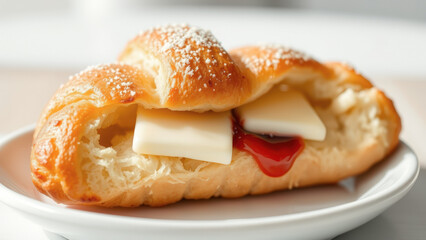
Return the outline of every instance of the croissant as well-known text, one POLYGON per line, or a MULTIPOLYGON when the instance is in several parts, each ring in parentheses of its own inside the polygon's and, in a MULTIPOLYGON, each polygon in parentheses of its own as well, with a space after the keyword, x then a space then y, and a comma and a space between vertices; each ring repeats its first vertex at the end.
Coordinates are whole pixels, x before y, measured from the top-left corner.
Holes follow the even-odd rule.
POLYGON ((37 189, 60 203, 89 205, 133 207, 142 205, 162 206, 186 199, 206 199, 214 197, 236 198, 251 194, 263 194, 275 191, 322 184, 335 183, 345 178, 362 173, 381 160, 397 146, 402 123, 392 102, 386 95, 348 65, 334 62, 320 63, 300 52, 278 45, 264 45, 241 47, 227 52, 209 31, 186 25, 169 25, 154 28, 140 34, 128 43, 118 59, 118 63, 93 66, 75 75, 56 92, 43 111, 35 129, 31 154, 31 170, 33 182, 37 189), (278 84, 285 84, 303 93, 325 125, 327 133, 324 141, 303 140, 305 146, 288 172, 281 177, 271 177, 263 173, 251 154, 234 147, 232 151, 232 162, 228 165, 201 161, 183 157, 174 157, 134 153, 132 143, 138 106, 148 109, 168 109, 173 111, 214 112, 226 111, 256 100, 278 84))

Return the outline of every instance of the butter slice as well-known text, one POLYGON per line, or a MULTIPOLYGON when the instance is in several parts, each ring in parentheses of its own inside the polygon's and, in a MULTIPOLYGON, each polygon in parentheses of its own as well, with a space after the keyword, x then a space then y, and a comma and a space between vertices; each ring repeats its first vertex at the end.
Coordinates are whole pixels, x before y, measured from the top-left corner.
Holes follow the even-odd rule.
POLYGON ((244 129, 255 133, 279 136, 300 136, 306 139, 321 141, 325 139, 326 133, 326 128, 312 107, 302 93, 292 89, 285 89, 282 85, 272 89, 272 90, 253 102, 243 105, 235 110, 242 123, 244 129))
POLYGON ((139 105, 138 109, 133 142, 133 151, 140 154, 146 154, 176 157, 182 157, 223 164, 230 164, 232 157, 232 125, 230 111, 220 113, 210 112, 202 113, 173 111, 165 109, 145 109, 139 105))

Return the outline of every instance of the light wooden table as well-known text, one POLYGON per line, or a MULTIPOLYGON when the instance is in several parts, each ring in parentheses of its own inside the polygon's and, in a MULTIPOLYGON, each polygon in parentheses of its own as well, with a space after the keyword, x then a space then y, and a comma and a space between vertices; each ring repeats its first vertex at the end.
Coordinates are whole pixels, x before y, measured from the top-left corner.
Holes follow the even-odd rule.
MULTIPOLYGON (((391 77, 375 76, 373 82, 387 93, 394 101, 399 112, 402 116, 403 122, 403 131, 401 137, 406 142, 415 150, 423 167, 418 180, 412 191, 404 198, 394 206, 370 222, 354 230, 337 237, 337 239, 426 239, 426 231, 424 225, 426 218, 426 210, 423 205, 426 200, 426 148, 424 147, 426 131, 426 79, 405 77, 391 77)), ((43 108, 60 84, 66 82, 69 76, 78 70, 60 70, 10 69, 0 69, 0 110, 2 114, 0 121, 0 134, 6 134, 26 125, 34 123, 38 118, 43 108)), ((43 240, 47 239, 41 228, 18 215, 10 209, 0 203, 0 239, 34 239, 43 240)))

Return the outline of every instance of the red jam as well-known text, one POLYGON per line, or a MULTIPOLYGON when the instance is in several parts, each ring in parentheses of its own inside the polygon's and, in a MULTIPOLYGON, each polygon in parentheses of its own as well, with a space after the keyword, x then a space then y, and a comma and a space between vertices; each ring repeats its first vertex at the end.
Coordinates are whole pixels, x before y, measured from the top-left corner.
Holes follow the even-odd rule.
POLYGON ((238 149, 249 153, 253 156, 261 170, 267 175, 271 177, 281 177, 289 171, 298 155, 302 152, 304 145, 303 139, 300 137, 277 137, 261 136, 247 132, 235 121, 233 121, 233 146, 238 149))

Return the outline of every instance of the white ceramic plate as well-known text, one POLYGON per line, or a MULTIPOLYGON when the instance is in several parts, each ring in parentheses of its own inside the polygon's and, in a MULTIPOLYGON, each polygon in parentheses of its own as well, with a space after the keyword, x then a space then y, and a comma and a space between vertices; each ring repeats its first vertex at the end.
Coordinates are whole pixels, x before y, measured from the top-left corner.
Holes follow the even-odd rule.
POLYGON ((162 208, 153 208, 143 207, 131 209, 116 208, 110 209, 87 207, 72 208, 55 203, 42 195, 33 187, 30 177, 29 159, 33 127, 27 127, 3 139, 0 145, 0 200, 47 230, 72 239, 209 239, 323 239, 330 238, 356 227, 375 217, 397 201, 408 192, 417 177, 419 169, 416 157, 411 149, 401 142, 395 152, 384 161, 363 175, 348 179, 337 184, 282 192, 259 196, 253 196, 236 199, 217 199, 197 201, 185 201, 162 208))

